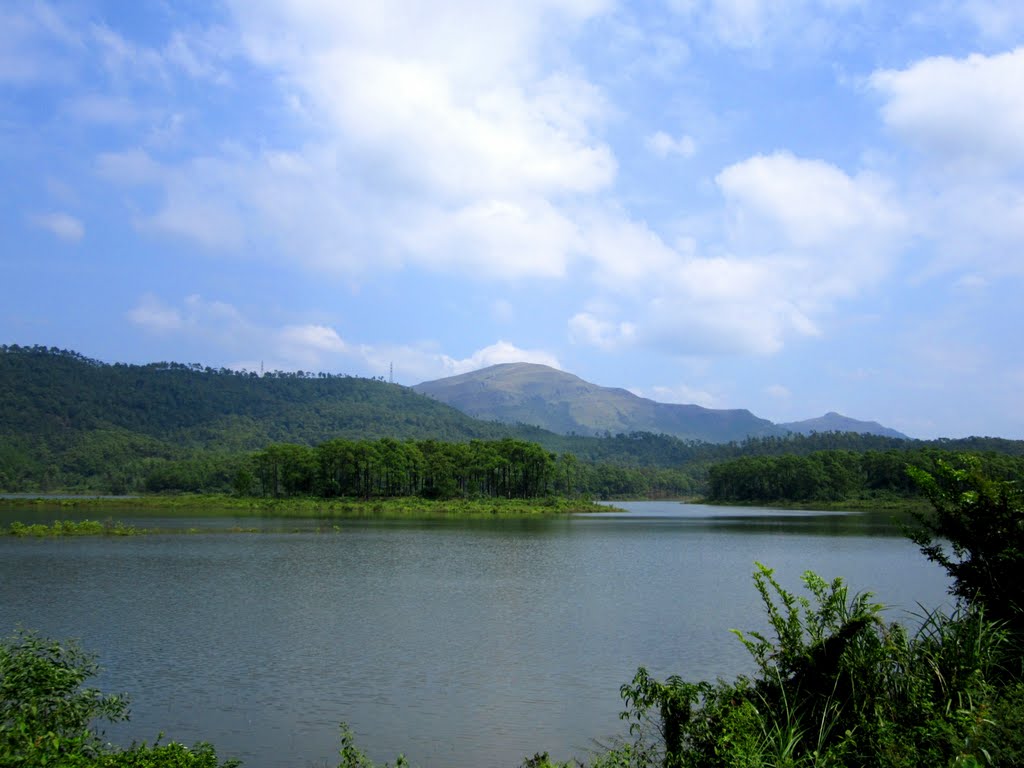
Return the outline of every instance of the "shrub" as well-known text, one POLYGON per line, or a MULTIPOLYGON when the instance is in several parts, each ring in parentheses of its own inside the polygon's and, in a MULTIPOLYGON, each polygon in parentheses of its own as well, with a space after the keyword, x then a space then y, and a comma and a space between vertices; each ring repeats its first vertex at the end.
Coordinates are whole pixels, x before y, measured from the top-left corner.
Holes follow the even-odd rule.
POLYGON ((94 658, 85 653, 73 642, 63 643, 43 639, 34 633, 21 632, 0 645, 0 753, 4 765, 42 766, 55 764, 70 754, 92 756, 99 753, 101 738, 93 728, 94 720, 119 721, 127 718, 127 700, 124 696, 105 695, 96 689, 84 687, 84 682, 99 670, 94 658))
POLYGON ((1019 577, 1024 571, 1024 493, 1014 482, 989 479, 982 473, 980 459, 972 456, 961 456, 957 466, 938 460, 934 474, 909 466, 908 472, 933 504, 933 514, 914 514, 917 525, 907 532, 926 557, 942 566, 953 580, 950 592, 962 600, 982 603, 990 617, 1008 623, 1018 632, 1024 632, 1024 581, 1019 577))
POLYGON ((96 721, 117 722, 128 718, 128 699, 122 695, 107 695, 84 684, 99 670, 94 656, 86 653, 74 642, 59 642, 42 638, 32 632, 20 632, 0 643, 0 763, 4 768, 53 766, 57 768, 236 768, 238 761, 218 762, 214 749, 205 743, 190 749, 176 743, 150 746, 138 745, 122 751, 104 743, 96 721))

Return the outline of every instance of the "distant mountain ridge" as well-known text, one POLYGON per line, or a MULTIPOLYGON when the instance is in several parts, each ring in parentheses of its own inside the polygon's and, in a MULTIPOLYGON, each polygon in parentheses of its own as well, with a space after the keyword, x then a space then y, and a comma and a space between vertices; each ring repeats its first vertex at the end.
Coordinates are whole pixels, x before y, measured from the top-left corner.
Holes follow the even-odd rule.
POLYGON ((832 410, 821 417, 794 422, 782 423, 778 425, 791 431, 806 435, 816 432, 852 432, 862 434, 870 434, 901 439, 910 439, 908 436, 898 431, 884 426, 874 421, 863 421, 844 416, 832 410))
POLYGON ((519 423, 532 425, 560 434, 594 435, 643 432, 669 435, 683 439, 720 443, 742 440, 749 437, 783 436, 792 432, 808 435, 814 432, 850 432, 904 439, 911 439, 904 434, 873 421, 862 421, 831 412, 819 418, 779 424, 758 417, 746 409, 711 409, 696 405, 662 403, 638 396, 624 389, 591 384, 577 376, 545 365, 521 362, 496 365, 467 373, 414 385, 412 389, 453 407, 472 417, 511 424, 519 423))
POLYGON ((511 423, 531 424, 561 434, 592 435, 643 432, 663 433, 684 439, 720 443, 743 440, 748 437, 784 436, 787 430, 756 416, 746 409, 709 409, 697 405, 661 403, 638 396, 624 389, 598 386, 573 375, 544 365, 529 363, 506 363, 455 376, 413 385, 415 391, 452 406, 475 418, 511 423))

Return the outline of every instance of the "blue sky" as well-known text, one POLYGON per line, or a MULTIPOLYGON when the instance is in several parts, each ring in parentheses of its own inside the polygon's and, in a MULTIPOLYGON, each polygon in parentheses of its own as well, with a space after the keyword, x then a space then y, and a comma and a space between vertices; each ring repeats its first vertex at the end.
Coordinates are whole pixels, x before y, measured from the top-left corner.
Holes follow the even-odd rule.
POLYGON ((1024 438, 1024 366, 1021 295, 1024 272, 1024 5, 1017 0, 890 2, 879 0, 490 0, 380 0, 0 1, 0 280, 0 341, 65 347, 108 362, 174 361, 253 369, 309 370, 388 377, 407 385, 501 362, 532 360, 663 401, 748 409, 775 422, 809 418, 831 410, 884 423, 916 437, 984 435, 1024 438))

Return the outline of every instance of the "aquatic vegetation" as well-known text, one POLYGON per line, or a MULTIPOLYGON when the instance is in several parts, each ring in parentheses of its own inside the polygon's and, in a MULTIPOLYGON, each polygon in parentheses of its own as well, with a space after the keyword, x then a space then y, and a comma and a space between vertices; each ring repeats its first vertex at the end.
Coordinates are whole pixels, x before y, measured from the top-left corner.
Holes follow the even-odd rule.
POLYGON ((9 535, 21 537, 92 536, 96 535, 125 536, 138 535, 147 531, 119 522, 108 520, 102 522, 91 520, 74 521, 70 520, 58 520, 49 525, 40 523, 27 525, 20 522, 12 522, 5 532, 9 535))

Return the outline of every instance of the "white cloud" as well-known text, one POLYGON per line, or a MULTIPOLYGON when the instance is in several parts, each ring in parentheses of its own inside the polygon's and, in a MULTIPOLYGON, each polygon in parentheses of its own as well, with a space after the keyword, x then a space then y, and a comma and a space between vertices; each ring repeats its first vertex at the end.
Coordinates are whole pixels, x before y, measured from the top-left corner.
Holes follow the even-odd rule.
POLYGON ((141 298, 136 306, 127 313, 129 320, 135 324, 152 331, 164 332, 182 329, 185 325, 180 312, 176 309, 167 305, 154 295, 146 294, 141 298))
POLYGON ((759 51, 783 47, 797 42, 798 48, 789 47, 788 53, 798 50, 804 52, 825 48, 841 36, 846 18, 860 7, 867 4, 865 0, 669 0, 669 6, 695 24, 701 35, 715 43, 739 50, 759 51))
POLYGON ((469 277, 500 278, 542 277, 556 278, 565 276, 570 258, 579 248, 579 234, 575 225, 565 214, 543 199, 535 198, 514 202, 507 200, 479 200, 454 210, 426 208, 418 212, 399 236, 405 251, 410 259, 438 270, 457 272, 469 277))
POLYGON ((74 68, 65 53, 66 49, 80 47, 81 41, 80 34, 47 3, 43 2, 13 4, 3 10, 3 22, 0 26, 0 82, 23 87, 37 82, 60 81, 73 77, 74 68))
POLYGON ((984 277, 976 274, 962 275, 954 284, 957 289, 973 293, 983 291, 989 287, 990 281, 984 277))
POLYGON ((101 153, 96 157, 96 168, 100 176, 116 183, 128 185, 142 185, 159 184, 166 174, 165 170, 144 151, 137 149, 120 152, 101 153))
POLYGON ((573 316, 568 323, 570 341, 604 349, 611 349, 621 345, 631 343, 636 333, 636 328, 634 324, 629 322, 622 322, 614 323, 600 318, 590 312, 581 312, 573 316))
POLYGON ((1024 29, 1024 6, 1017 0, 967 0, 967 2, 957 3, 959 9, 978 29, 982 36, 988 39, 998 41, 1019 39, 1024 29))
POLYGON ((877 71, 868 82, 884 100, 881 109, 883 120, 895 135, 919 151, 916 164, 909 169, 906 197, 913 208, 915 225, 934 247, 933 255, 922 272, 927 275, 952 269, 972 269, 990 276, 1024 273, 1024 188, 1021 184, 1021 173, 1024 168, 1024 148, 1019 137, 1024 134, 1024 97, 1018 84, 1024 80, 1024 47, 993 56, 973 55, 963 58, 937 57, 925 59, 902 70, 877 71))
POLYGON ((680 384, 673 386, 654 386, 647 390, 635 390, 636 394, 663 403, 694 404, 709 408, 715 407, 718 401, 715 395, 709 392, 691 387, 685 384, 680 384))
POLYGON ((1024 165, 1024 143, 1019 139, 1024 133, 1024 98, 1020 86, 1024 79, 1024 47, 993 56, 975 54, 963 59, 940 57, 924 59, 903 70, 883 70, 875 72, 869 79, 870 86, 885 98, 881 114, 888 126, 912 145, 929 154, 934 162, 952 166, 957 173, 974 172, 1001 173, 1024 165))
POLYGON ((146 293, 126 315, 132 323, 150 332, 177 333, 194 340, 211 343, 236 360, 231 367, 236 369, 259 370, 261 360, 265 370, 337 371, 354 366, 376 375, 387 375, 393 366, 396 377, 410 383, 453 375, 501 363, 532 362, 560 368, 558 357, 544 350, 522 348, 503 340, 477 350, 465 358, 454 358, 429 345, 377 345, 353 343, 343 338, 334 327, 320 323, 304 323, 273 326, 251 320, 234 305, 193 294, 186 297, 175 307, 151 293, 146 293))
POLYGON ((791 391, 786 387, 780 384, 774 384, 766 387, 765 392, 774 399, 781 400, 789 400, 792 396, 791 391))
POLYGON ((693 156, 696 151, 696 143, 690 135, 683 135, 675 139, 663 131, 658 131, 644 139, 648 149, 658 156, 664 158, 674 154, 686 158, 693 156))
POLYGON ((28 219, 32 225, 48 231, 58 238, 67 242, 74 243, 81 241, 85 233, 85 228, 81 221, 67 213, 58 212, 29 215, 28 219))
POLYGON ((300 366, 304 369, 322 367, 327 361, 336 360, 338 355, 348 355, 352 352, 349 346, 334 329, 324 325, 308 324, 284 326, 274 334, 272 343, 279 358, 286 361, 292 366, 300 366))
MULTIPOLYGON (((605 195, 616 177, 616 160, 599 132, 610 111, 604 95, 564 55, 564 40, 610 5, 598 0, 538 0, 481 4, 386 1, 371 5, 247 0, 230 4, 241 36, 238 48, 295 110, 282 112, 292 135, 311 139, 259 150, 234 146, 211 147, 206 155, 172 163, 154 160, 140 152, 104 155, 100 166, 107 177, 129 185, 155 183, 162 194, 135 218, 144 231, 189 237, 208 247, 270 251, 315 269, 355 273, 407 264, 491 279, 560 278, 578 253, 581 241, 570 208, 578 199, 605 195)), ((200 78, 219 65, 198 39, 175 34, 161 57, 164 72, 170 63, 200 78)), ((111 72, 137 61, 149 68, 149 58, 104 26, 94 29, 111 72)))
POLYGON ((821 335, 821 320, 841 301, 861 294, 887 276, 907 237, 906 214, 884 180, 869 173, 850 175, 830 164, 781 152, 747 159, 723 170, 716 178, 727 212, 720 229, 703 232, 703 250, 695 240, 681 236, 678 247, 669 246, 657 233, 615 211, 605 211, 587 220, 588 253, 595 267, 593 281, 617 309, 598 308, 576 315, 571 322, 573 340, 599 347, 622 341, 651 344, 680 356, 734 354, 770 355, 778 352, 789 338, 821 335), (629 334, 615 333, 620 323, 628 324, 629 334))
POLYGON ((456 359, 446 356, 441 357, 445 367, 449 371, 448 375, 463 373, 502 363, 525 362, 542 364, 555 368, 561 368, 557 357, 543 350, 533 350, 523 349, 500 339, 496 343, 476 351, 466 359, 456 359))
POLYGON ((207 248, 216 249, 235 249, 241 246, 245 239, 245 227, 239 216, 213 196, 197 199, 188 194, 184 199, 171 199, 166 207, 152 216, 136 218, 136 224, 141 232, 158 232, 188 238, 207 248))
POLYGON ((778 232, 787 247, 822 248, 849 241, 852 236, 872 242, 890 237, 904 227, 904 217, 880 179, 867 174, 852 178, 838 168, 820 160, 798 158, 787 152, 759 155, 726 168, 715 178, 733 212, 736 232, 740 231, 755 223, 768 225, 778 232))
POLYGON ((547 36, 600 10, 599 5, 550 2, 474 4, 469 14, 461 3, 379 3, 363 7, 310 3, 301 12, 293 5, 273 4, 277 17, 269 24, 266 4, 246 2, 236 9, 256 59, 268 59, 347 137, 397 172, 442 193, 499 196, 527 191, 592 190, 607 185, 615 168, 608 147, 591 140, 589 125, 606 111, 600 92, 570 72, 542 69, 547 36), (300 44, 294 48, 280 45, 282 31, 300 44))
POLYGON ((586 234, 586 252, 594 267, 593 278, 601 285, 618 293, 632 294, 641 297, 650 293, 652 285, 651 280, 662 279, 671 274, 679 260, 679 254, 665 243, 660 236, 644 223, 635 221, 619 210, 594 212, 582 218, 586 234))

